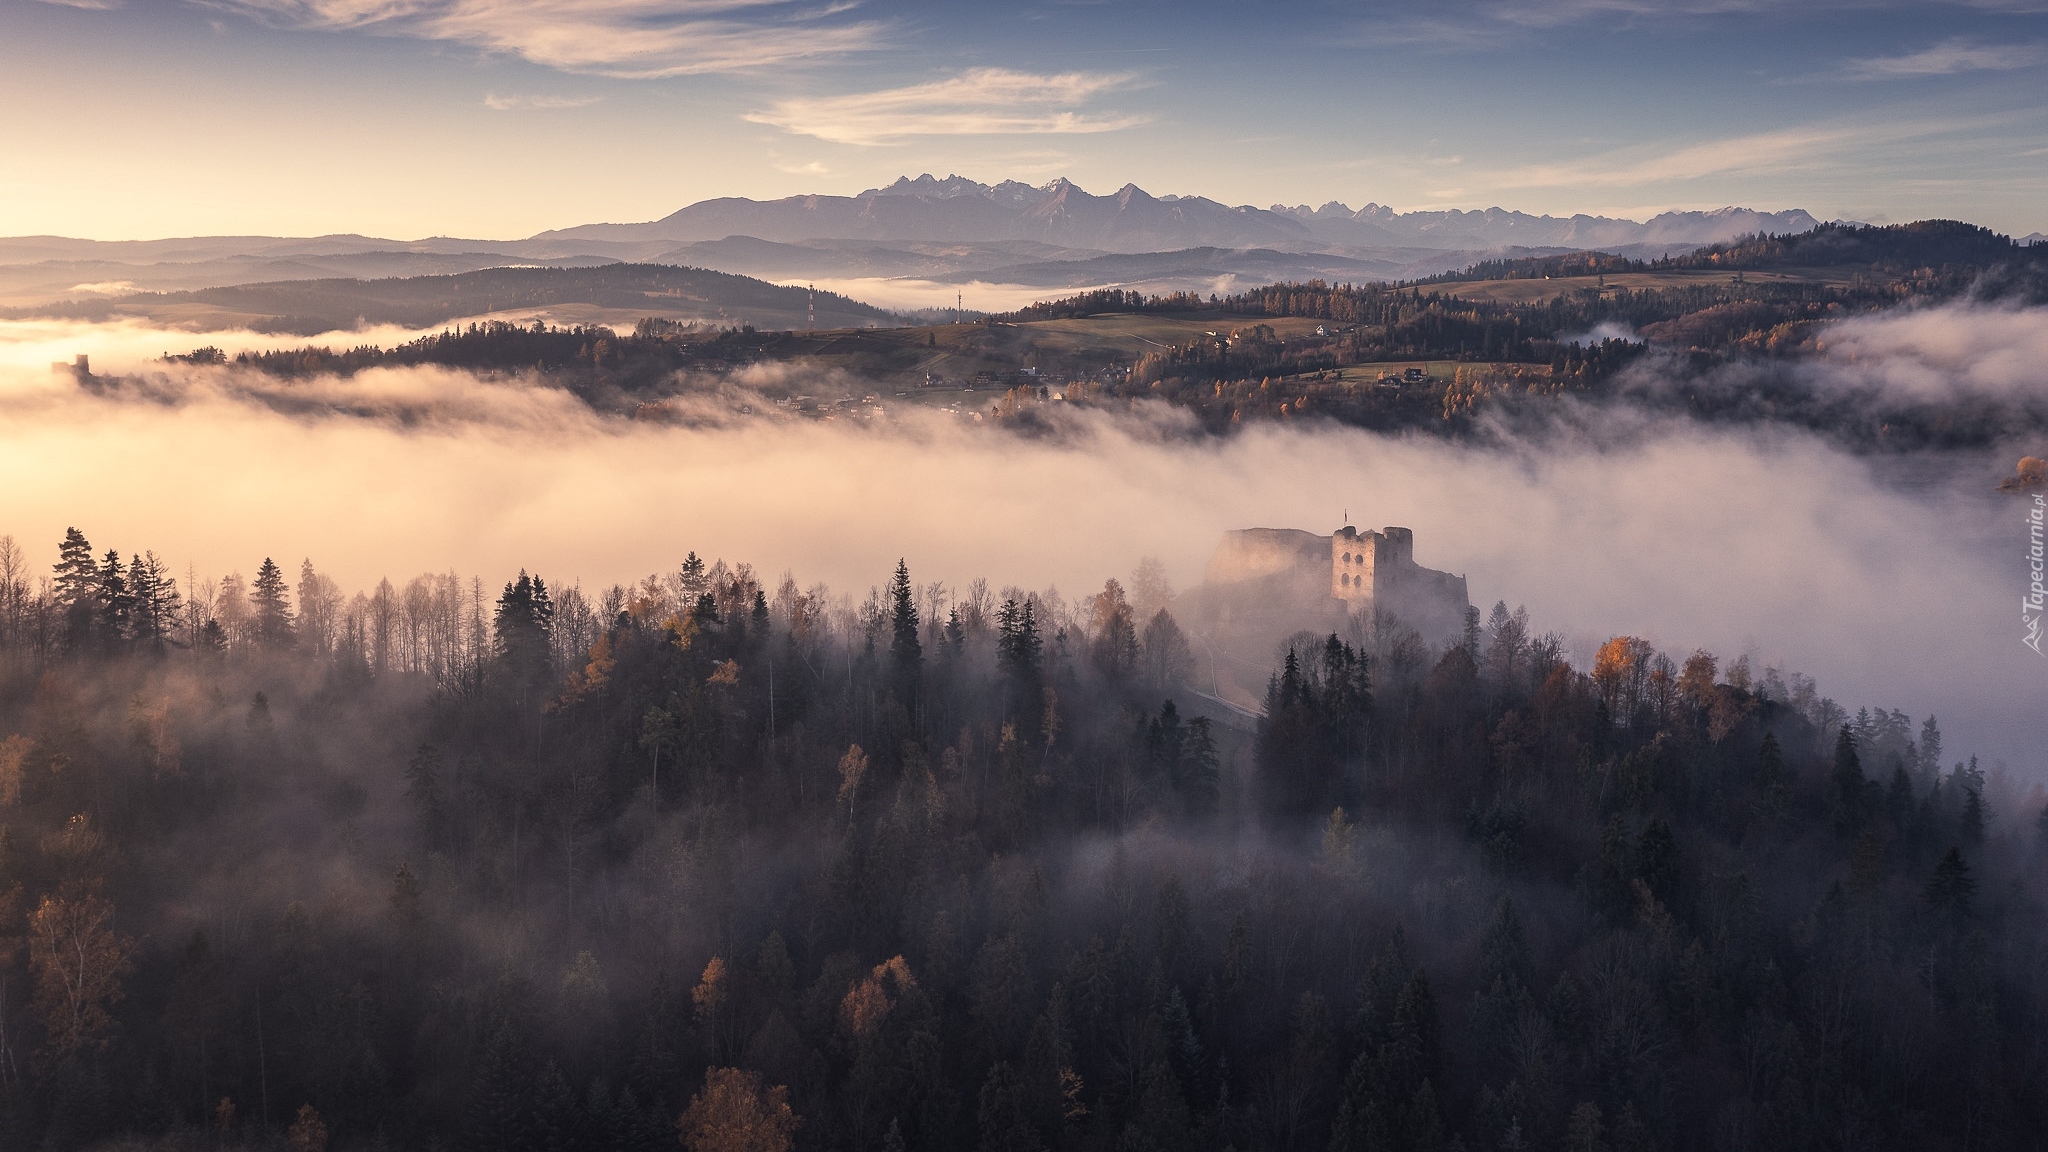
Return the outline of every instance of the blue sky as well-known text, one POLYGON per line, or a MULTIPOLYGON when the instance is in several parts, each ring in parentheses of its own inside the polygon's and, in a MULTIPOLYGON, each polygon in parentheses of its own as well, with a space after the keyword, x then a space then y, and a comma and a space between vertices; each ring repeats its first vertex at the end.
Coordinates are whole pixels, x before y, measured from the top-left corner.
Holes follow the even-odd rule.
POLYGON ((1959 216, 2022 235, 2048 226, 2048 0, 1769 3, 1764 0, 1445 0, 1432 4, 1151 2, 942 4, 897 0, 0 0, 0 233, 130 238, 215 233, 515 236, 588 221, 650 219, 707 196, 853 192, 919 171, 1039 182, 1063 175, 1098 193, 1124 184, 1249 204, 1343 202, 1634 215, 1732 204, 1880 221, 1959 216))

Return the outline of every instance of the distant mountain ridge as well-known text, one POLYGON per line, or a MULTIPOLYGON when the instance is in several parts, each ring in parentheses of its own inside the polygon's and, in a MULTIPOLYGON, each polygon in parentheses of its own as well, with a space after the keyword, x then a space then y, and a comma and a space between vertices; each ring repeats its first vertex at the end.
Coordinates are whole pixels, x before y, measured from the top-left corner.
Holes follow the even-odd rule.
POLYGON ((1375 203, 1356 210, 1334 200, 1318 208, 1231 206, 1200 196, 1154 195, 1131 183, 1108 195, 1092 195, 1064 177, 1036 187, 1012 179, 991 185, 953 174, 940 180, 928 173, 849 196, 810 194, 763 201, 733 196, 701 201, 653 222, 588 225, 538 234, 533 241, 587 240, 613 243, 658 240, 686 243, 745 236, 783 243, 828 239, 979 242, 1024 241, 1123 254, 1207 247, 1298 251, 1345 247, 1415 247, 1449 249, 1522 247, 1629 248, 1667 244, 1674 249, 1727 241, 1747 234, 1804 232, 1821 222, 1801 208, 1772 213, 1733 206, 1712 211, 1664 212, 1645 222, 1581 214, 1562 219, 1500 209, 1399 212, 1375 203))
POLYGON ((1731 206, 1709 211, 1663 212, 1644 222, 1583 214, 1563 218, 1490 208, 1482 210, 1422 210, 1404 213, 1371 202, 1356 212, 1338 201, 1318 207, 1273 205, 1271 212, 1306 223, 1318 236, 1335 243, 1356 244, 1404 243, 1416 246, 1465 248, 1506 245, 1608 249, 1660 245, 1695 247, 1759 233, 1784 234, 1807 232, 1823 223, 1802 208, 1772 213, 1731 206))
POLYGON ((1234 206, 1201 196, 1155 195, 1133 184, 1099 196, 1064 178, 1036 185, 1010 179, 989 185, 954 173, 942 178, 926 173, 848 195, 809 194, 766 200, 726 196, 693 203, 655 221, 579 225, 507 241, 436 237, 405 241, 347 234, 312 237, 214 236, 135 241, 91 241, 49 236, 0 238, 0 306, 278 281, 452 274, 503 266, 587 267, 617 262, 679 264, 794 283, 845 277, 842 288, 906 305, 931 295, 914 284, 975 283, 1076 290, 1114 286, 1156 292, 1233 292, 1253 279, 1359 281, 1424 278, 1489 260, 1593 248, 1635 259, 1674 255, 1759 232, 1782 235, 1809 231, 1820 223, 1803 209, 1772 212, 1733 207, 1704 212, 1664 212, 1645 222, 1582 214, 1562 218, 1501 209, 1400 211, 1378 204, 1234 206))

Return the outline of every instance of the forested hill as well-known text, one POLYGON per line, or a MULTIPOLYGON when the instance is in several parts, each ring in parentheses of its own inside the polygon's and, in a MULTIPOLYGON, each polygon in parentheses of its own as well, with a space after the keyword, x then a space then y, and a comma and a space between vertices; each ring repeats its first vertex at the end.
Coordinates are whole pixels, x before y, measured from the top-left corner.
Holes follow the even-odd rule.
MULTIPOLYGON (((312 334, 378 324, 423 328, 456 319, 512 310, 576 304, 646 315, 675 315, 763 327, 803 328, 814 298, 807 289, 783 287, 749 277, 693 268, 643 264, 607 264, 580 268, 492 268, 459 274, 370 280, 334 279, 277 282, 166 293, 148 293, 14 310, 13 314, 101 320, 136 314, 166 318, 191 310, 209 311, 258 331, 312 334)), ((823 327, 858 327, 901 323, 894 314, 831 292, 815 293, 817 315, 823 327)))
POLYGON ((1188 684, 1191 641, 1152 575, 1084 597, 918 585, 905 565, 858 602, 689 555, 676 570, 606 590, 433 575, 350 593, 308 564, 179 586, 154 553, 101 552, 75 529, 51 556, 0 549, 0 1147, 587 1152, 832 1150, 1446 1152, 1451 1149, 2036 1148, 2048 1122, 2042 815, 1947 748, 1935 719, 1839 708, 1800 676, 1616 636, 1583 668, 1505 604, 1442 650, 1385 619, 1289 646, 1251 732, 1207 720, 1188 684))
POLYGON ((1417 283, 1436 284, 1481 280, 1534 279, 1673 270, 1851 270, 1885 278, 1942 273, 1982 274, 1998 268, 2048 270, 2048 242, 2020 243, 1984 227, 1959 221, 1927 220, 1897 225, 1823 224, 1807 232, 1783 235, 1758 235, 1654 260, 1638 260, 1595 251, 1480 262, 1463 271, 1429 277, 1417 283))

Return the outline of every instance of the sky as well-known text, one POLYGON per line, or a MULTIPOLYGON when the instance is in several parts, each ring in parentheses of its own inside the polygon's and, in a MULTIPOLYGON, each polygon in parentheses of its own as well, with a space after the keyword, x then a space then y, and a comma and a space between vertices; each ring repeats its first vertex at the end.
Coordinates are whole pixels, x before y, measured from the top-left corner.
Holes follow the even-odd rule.
POLYGON ((1960 217, 2020 236, 2048 227, 2048 0, 1553 0, 1442 0, 1428 4, 1151 0, 934 4, 917 0, 0 0, 0 234, 122 239, 204 234, 518 237, 585 222, 651 220, 706 197, 850 194, 919 172, 1043 183, 1061 175, 1098 194, 1124 185, 1253 205, 1342 203, 1623 215, 1734 205, 1878 222, 1960 217))

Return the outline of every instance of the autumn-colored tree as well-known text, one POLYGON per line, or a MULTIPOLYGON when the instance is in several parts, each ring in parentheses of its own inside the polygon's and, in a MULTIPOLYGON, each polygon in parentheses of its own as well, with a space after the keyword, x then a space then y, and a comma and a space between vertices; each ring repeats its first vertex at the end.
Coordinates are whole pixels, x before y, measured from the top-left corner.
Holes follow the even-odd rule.
POLYGON ((1627 726, 1642 698, 1654 651, 1648 642, 1636 637, 1623 635, 1614 637, 1602 645, 1596 654, 1592 676, 1612 717, 1617 724, 1627 726))
POLYGON ((838 793, 839 802, 847 805, 849 816, 849 828, 852 822, 859 789, 868 767, 868 758, 858 743, 850 746, 839 762, 838 767, 840 782, 838 793))
POLYGON ((290 1152, 325 1152, 328 1145, 328 1129, 316 1109, 309 1103, 301 1106, 287 1134, 287 1146, 290 1152))
POLYGON ((109 1008, 123 998, 122 978, 132 969, 133 942, 112 929, 113 906, 94 892, 78 894, 46 896, 30 918, 30 961, 35 980, 35 1009, 43 1025, 49 1053, 61 1062, 93 1051, 107 1043, 115 1024, 109 1008))
POLYGON ((11 735, 0 741, 0 807, 11 807, 20 801, 23 764, 33 745, 31 741, 21 735, 11 735))
POLYGON ((692 1152, 788 1152, 801 1119, 788 1106, 786 1086, 763 1087, 759 1073, 729 1067, 708 1069, 703 1090, 695 1095, 678 1121, 681 1143, 692 1152))
POLYGON ((730 990, 726 966, 722 958, 715 956, 709 960, 698 985, 691 991, 695 1017, 701 1023, 708 1023, 721 1012, 727 1002, 730 990))
POLYGON ((917 984, 904 958, 900 955, 874 967, 869 975, 852 986, 840 1004, 840 1017, 847 1030, 857 1038, 866 1034, 887 1015, 901 996, 917 984))
POLYGON ((1678 679, 1678 689, 1681 696, 1688 704, 1697 709, 1705 709, 1711 705, 1718 671, 1717 658, 1703 649, 1697 649, 1684 663, 1678 679))

